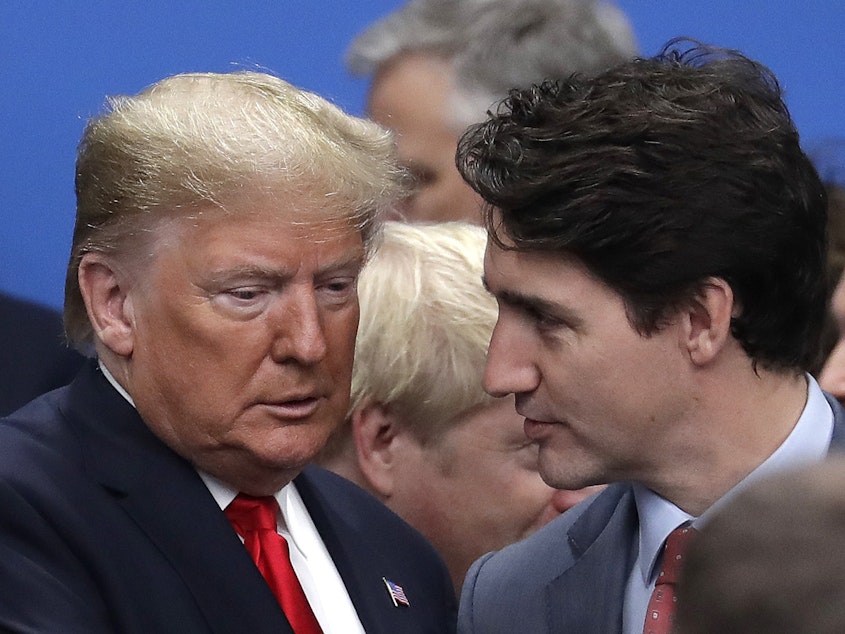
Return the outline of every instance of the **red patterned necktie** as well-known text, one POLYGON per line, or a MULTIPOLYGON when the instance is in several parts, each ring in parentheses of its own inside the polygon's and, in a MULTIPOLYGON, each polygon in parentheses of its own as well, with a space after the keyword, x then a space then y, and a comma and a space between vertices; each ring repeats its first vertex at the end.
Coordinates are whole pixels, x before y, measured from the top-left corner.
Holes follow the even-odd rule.
POLYGON ((682 564, 684 554, 689 542, 693 537, 696 531, 691 527, 686 525, 677 528, 669 535, 666 541, 661 569, 648 605, 644 627, 643 634, 668 634, 672 631, 676 598, 675 593, 675 587, 682 564))
POLYGON ((225 514, 237 532, 244 540, 244 545, 277 598, 287 618, 296 634, 321 634, 322 632, 304 593, 291 563, 287 541, 277 531, 277 515, 280 509, 276 500, 273 496, 255 497, 239 494, 225 510, 225 514))

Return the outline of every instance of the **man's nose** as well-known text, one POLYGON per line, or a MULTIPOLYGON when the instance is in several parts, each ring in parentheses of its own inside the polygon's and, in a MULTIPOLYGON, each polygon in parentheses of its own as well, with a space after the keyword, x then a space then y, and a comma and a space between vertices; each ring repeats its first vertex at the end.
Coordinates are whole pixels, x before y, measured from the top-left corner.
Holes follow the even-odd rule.
POLYGON ((279 307, 278 326, 275 331, 275 338, 273 348, 273 358, 279 363, 293 358, 304 365, 316 364, 325 358, 327 351, 327 344, 319 308, 314 293, 300 291, 279 307))
POLYGON ((530 347, 523 342, 516 325, 504 320, 500 315, 491 337, 483 380, 483 389, 493 396, 502 397, 512 393, 516 394, 530 392, 536 388, 539 382, 539 371, 532 361, 530 353, 530 347))

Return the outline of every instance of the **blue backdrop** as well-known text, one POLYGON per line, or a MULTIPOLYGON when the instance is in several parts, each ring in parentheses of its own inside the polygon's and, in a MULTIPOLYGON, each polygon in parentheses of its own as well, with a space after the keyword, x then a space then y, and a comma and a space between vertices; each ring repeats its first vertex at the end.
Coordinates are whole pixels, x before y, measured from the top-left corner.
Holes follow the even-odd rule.
MULTIPOLYGON (((264 67, 302 87, 321 93, 352 113, 362 114, 366 82, 350 77, 343 68, 342 54, 353 35, 379 16, 400 5, 400 0, 192 0, 131 2, 111 0, 76 0, 72 2, 0 0, 0 116, 3 122, 0 128, 0 211, 3 221, 0 237, 0 288, 56 306, 60 305, 74 212, 73 177, 75 147, 86 119, 98 112, 106 94, 133 93, 166 75, 186 71, 223 71, 235 66, 264 67)), ((841 114, 845 89, 845 67, 840 52, 845 36, 845 3, 840 0, 710 0, 705 3, 692 0, 618 0, 632 19, 643 53, 654 54, 671 36, 688 35, 706 42, 740 49, 770 66, 780 78, 806 147, 812 149, 832 138, 845 138, 845 117, 841 114)))

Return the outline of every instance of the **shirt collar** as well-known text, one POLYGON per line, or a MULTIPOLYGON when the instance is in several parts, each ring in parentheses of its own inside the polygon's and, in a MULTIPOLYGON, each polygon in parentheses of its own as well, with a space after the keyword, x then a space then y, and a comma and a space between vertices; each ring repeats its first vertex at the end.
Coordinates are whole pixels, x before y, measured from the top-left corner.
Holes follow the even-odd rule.
POLYGON ((135 408, 135 404, 132 398, 128 393, 118 382, 113 375, 103 363, 101 359, 98 358, 98 367, 111 385, 115 388, 117 392, 135 408))
POLYGON ((640 564, 640 571, 645 585, 650 582, 662 544, 671 532, 683 523, 690 521, 694 518, 673 504, 658 495, 650 489, 639 483, 634 483, 633 487, 636 504, 640 521, 639 542, 640 556, 638 560, 640 564))
MULTIPOLYGON (((302 552, 304 558, 307 559, 308 548, 303 548, 298 539, 302 539, 302 531, 297 530, 297 526, 301 525, 304 521, 311 521, 303 502, 294 484, 290 482, 274 494, 281 512, 277 519, 277 527, 280 533, 302 552)), ((222 511, 234 500, 239 492, 223 481, 198 469, 197 472, 222 511)))
POLYGON ((641 555, 638 559, 644 583, 648 584, 657 573, 655 569, 660 549, 670 533, 683 523, 692 521, 694 527, 699 528, 728 501, 751 483, 774 473, 823 459, 829 448, 833 430, 833 411, 813 376, 806 375, 808 386, 807 402, 797 422, 789 435, 773 454, 702 514, 699 518, 694 518, 643 485, 635 483, 633 489, 640 521, 639 547, 641 555))

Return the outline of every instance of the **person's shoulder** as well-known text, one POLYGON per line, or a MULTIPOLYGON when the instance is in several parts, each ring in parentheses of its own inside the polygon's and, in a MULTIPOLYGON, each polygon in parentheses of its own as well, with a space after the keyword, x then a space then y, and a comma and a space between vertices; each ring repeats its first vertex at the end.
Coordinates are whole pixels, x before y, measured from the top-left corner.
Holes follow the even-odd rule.
POLYGON ((49 346, 53 349, 60 349, 62 345, 62 318, 59 312, 47 306, 28 300, 0 292, 0 340, 15 345, 34 344, 39 351, 41 347, 49 346))
POLYGON ((33 301, 11 295, 0 290, 0 324, 4 320, 12 317, 16 318, 24 315, 32 319, 39 321, 43 320, 53 323, 59 316, 58 312, 52 309, 33 301))
POLYGON ((618 483, 608 487, 596 495, 580 503, 525 539, 482 557, 470 568, 462 588, 458 630, 464 632, 498 632, 531 631, 548 626, 545 616, 549 606, 548 591, 570 570, 574 570, 584 553, 598 546, 601 553, 598 558, 610 562, 612 553, 608 549, 609 542, 616 540, 624 544, 618 526, 627 526, 634 506, 632 489, 630 483, 618 483))
POLYGON ((301 489, 304 486, 323 496, 332 497, 339 497, 338 503, 350 497, 355 499, 349 506, 356 509, 360 503, 369 506, 374 503, 382 506, 375 497, 351 481, 325 468, 315 465, 308 465, 296 480, 297 487, 301 489))
POLYGON ((19 480, 33 474, 44 472, 49 464, 67 466, 78 453, 72 449, 79 444, 71 427, 67 425, 61 412, 68 388, 65 387, 41 396, 11 414, 0 418, 0 477, 5 480, 12 478, 19 480))
POLYGON ((70 382, 84 362, 84 356, 69 347, 64 338, 61 314, 52 308, 0 292, 0 374, 5 380, 0 384, 0 414, 10 413, 39 395, 70 382))
POLYGON ((625 498, 632 495, 630 484, 620 483, 608 487, 601 492, 570 509, 528 537, 496 552, 490 553, 475 563, 471 572, 476 578, 496 579, 496 583, 522 583, 527 581, 544 584, 575 562, 578 554, 589 546, 589 540, 595 539, 607 525, 611 516, 625 498))
POLYGON ((826 392, 824 394, 833 413, 834 421, 833 434, 831 440, 831 451, 840 452, 845 452, 845 409, 834 396, 826 392))

